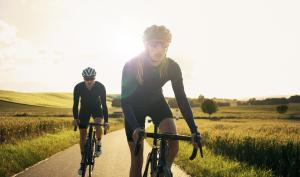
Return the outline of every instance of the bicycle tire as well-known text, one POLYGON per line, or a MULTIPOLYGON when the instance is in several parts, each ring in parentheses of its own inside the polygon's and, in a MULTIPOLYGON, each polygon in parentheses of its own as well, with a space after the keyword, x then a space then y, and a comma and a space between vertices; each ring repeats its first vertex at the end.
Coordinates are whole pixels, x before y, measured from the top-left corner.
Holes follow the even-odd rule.
POLYGON ((85 177, 85 174, 87 170, 86 171, 87 167, 88 165, 89 167, 90 162, 89 158, 90 150, 90 140, 88 139, 86 143, 85 151, 84 156, 84 164, 85 164, 83 169, 82 176, 83 177, 85 177))
POLYGON ((91 142, 90 143, 90 148, 91 146, 90 150, 89 159, 90 157, 89 172, 89 177, 92 177, 92 173, 94 168, 95 162, 94 147, 95 149, 95 135, 93 132, 93 138, 91 142))
POLYGON ((82 171, 82 175, 80 176, 85 177, 86 169, 86 163, 87 165, 86 161, 85 154, 83 158, 84 160, 83 159, 82 171))
MULTIPOLYGON (((149 166, 151 165, 152 157, 152 150, 148 155, 147 157, 145 169, 143 175, 143 177, 147 177, 148 175, 149 166)), ((151 169, 150 172, 151 174, 151 169)))
POLYGON ((82 171, 82 175, 80 176, 85 177, 86 170, 87 166, 88 158, 87 160, 88 148, 86 145, 85 150, 83 157, 83 162, 82 171))
POLYGON ((93 155, 91 152, 89 159, 90 157, 89 170, 89 177, 92 177, 93 165, 93 160, 92 162, 93 157, 91 156, 93 155))
POLYGON ((163 167, 163 171, 164 177, 172 177, 173 176, 170 168, 166 165, 166 166, 163 167))

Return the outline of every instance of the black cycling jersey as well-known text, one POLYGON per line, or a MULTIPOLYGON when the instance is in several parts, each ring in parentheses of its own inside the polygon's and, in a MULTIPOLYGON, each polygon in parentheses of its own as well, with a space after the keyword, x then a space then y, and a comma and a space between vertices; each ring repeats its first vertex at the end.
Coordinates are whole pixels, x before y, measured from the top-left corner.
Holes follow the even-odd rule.
POLYGON ((197 130, 194 120, 192 111, 185 93, 183 83, 182 75, 181 70, 179 66, 173 59, 167 58, 167 73, 165 77, 160 77, 160 67, 162 66, 155 67, 151 64, 149 58, 144 57, 143 62, 143 85, 139 84, 137 77, 137 66, 138 58, 135 58, 126 63, 123 69, 122 78, 122 89, 121 96, 122 108, 125 115, 125 120, 128 122, 132 129, 136 129, 140 126, 135 116, 133 108, 136 105, 149 105, 158 102, 164 98, 162 91, 162 87, 167 81, 171 80, 172 85, 178 105, 180 109, 182 114, 186 121, 192 133, 195 133, 197 130))
POLYGON ((74 93, 73 115, 75 119, 79 119, 78 111, 79 97, 80 99, 80 111, 83 112, 93 112, 93 110, 98 110, 98 109, 102 110, 101 112, 103 113, 105 122, 108 122, 108 112, 106 102, 106 92, 105 88, 103 84, 97 81, 96 80, 93 86, 90 91, 87 87, 86 87, 84 82, 81 82, 75 86, 73 95, 74 93))

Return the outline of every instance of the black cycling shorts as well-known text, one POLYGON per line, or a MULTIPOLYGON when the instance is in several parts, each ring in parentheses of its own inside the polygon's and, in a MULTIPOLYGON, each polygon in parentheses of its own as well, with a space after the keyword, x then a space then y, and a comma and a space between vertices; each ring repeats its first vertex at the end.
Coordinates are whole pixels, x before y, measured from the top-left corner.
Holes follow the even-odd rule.
MULTIPOLYGON (((169 106, 165 100, 161 100, 161 101, 145 106, 132 106, 135 117, 139 124, 141 128, 144 128, 145 126, 145 119, 147 116, 151 117, 154 124, 158 126, 159 126, 160 122, 165 119, 168 118, 172 118, 173 116, 169 106)), ((127 141, 133 141, 132 136, 134 130, 132 128, 128 123, 129 122, 125 121, 125 132, 126 130, 127 141)))
POLYGON ((86 129, 88 126, 91 115, 94 119, 97 118, 103 118, 103 114, 101 109, 99 108, 97 109, 90 109, 92 110, 84 109, 80 109, 79 116, 80 123, 79 126, 80 129, 86 129))

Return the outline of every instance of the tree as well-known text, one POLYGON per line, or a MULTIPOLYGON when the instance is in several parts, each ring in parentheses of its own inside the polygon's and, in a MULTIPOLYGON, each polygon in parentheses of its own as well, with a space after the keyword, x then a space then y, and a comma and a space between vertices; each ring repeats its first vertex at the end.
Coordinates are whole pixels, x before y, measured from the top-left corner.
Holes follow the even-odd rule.
POLYGON ((279 107, 278 105, 276 109, 279 114, 283 114, 287 112, 288 108, 288 106, 286 105, 280 105, 279 107))
POLYGON ((298 95, 293 95, 295 96, 291 96, 289 99, 289 103, 300 103, 300 96, 298 95))
POLYGON ((203 95, 200 95, 198 98, 198 102, 201 104, 204 102, 205 98, 203 95))
POLYGON ((201 106, 203 112, 209 114, 209 118, 213 113, 217 112, 218 108, 217 104, 212 100, 210 99, 205 99, 201 106))
POLYGON ((248 103, 252 105, 256 102, 256 98, 252 98, 248 100, 248 103))

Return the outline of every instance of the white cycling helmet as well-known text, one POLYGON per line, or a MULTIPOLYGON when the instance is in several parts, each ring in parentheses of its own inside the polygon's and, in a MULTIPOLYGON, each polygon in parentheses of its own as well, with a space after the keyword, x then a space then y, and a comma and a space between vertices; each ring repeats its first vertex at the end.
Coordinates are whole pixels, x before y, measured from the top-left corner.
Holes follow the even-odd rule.
POLYGON ((84 69, 82 73, 82 76, 85 78, 91 77, 95 77, 96 76, 96 72, 95 69, 94 69, 90 67, 89 67, 85 69, 84 69))

